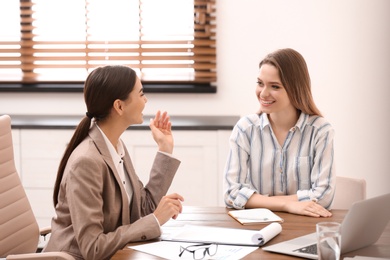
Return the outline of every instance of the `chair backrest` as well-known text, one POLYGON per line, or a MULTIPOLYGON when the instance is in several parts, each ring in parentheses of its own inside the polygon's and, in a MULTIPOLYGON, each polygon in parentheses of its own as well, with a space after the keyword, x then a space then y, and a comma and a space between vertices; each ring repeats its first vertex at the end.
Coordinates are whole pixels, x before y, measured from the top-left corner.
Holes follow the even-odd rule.
POLYGON ((340 176, 336 176, 336 189, 334 198, 332 206, 332 209, 349 209, 354 202, 366 199, 366 181, 363 179, 340 176))
POLYGON ((35 253, 39 242, 39 227, 36 220, 15 166, 14 158, 10 116, 3 114, 0 118, 0 257, 5 257, 10 254, 14 254, 35 253))

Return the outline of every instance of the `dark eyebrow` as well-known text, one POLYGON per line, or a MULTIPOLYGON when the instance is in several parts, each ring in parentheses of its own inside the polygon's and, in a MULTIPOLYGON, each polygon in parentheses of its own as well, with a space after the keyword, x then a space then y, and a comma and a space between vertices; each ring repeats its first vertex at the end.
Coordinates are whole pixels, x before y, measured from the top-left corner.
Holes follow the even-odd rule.
POLYGON ((275 84, 278 85, 282 85, 282 83, 280 82, 270 82, 271 85, 275 84))
MULTIPOLYGON (((282 83, 278 81, 274 81, 276 82, 268 82, 272 85, 274 84, 281 85, 282 85, 282 83)), ((258 81, 262 81, 262 82, 264 81, 259 78, 257 78, 258 81)))
POLYGON ((143 90, 143 86, 139 91, 139 93, 143 92, 144 88, 143 90))

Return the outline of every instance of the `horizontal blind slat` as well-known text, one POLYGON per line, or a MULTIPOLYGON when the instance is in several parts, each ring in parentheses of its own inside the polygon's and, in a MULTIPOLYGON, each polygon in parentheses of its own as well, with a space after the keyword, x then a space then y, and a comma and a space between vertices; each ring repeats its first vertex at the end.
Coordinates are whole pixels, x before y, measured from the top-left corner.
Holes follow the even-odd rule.
MULTIPOLYGON (((20 25, 16 27, 21 40, 17 41, 0 40, 0 69, 9 70, 19 69, 29 81, 34 81, 34 77, 41 77, 45 68, 48 73, 54 72, 68 76, 72 73, 60 73, 62 69, 72 69, 88 71, 99 66, 116 63, 127 65, 145 72, 150 80, 152 73, 158 69, 172 69, 171 73, 179 72, 183 69, 192 69, 192 81, 207 80, 212 84, 216 79, 216 6, 214 0, 193 0, 193 13, 191 17, 193 29, 184 34, 167 36, 149 35, 149 31, 142 27, 138 30, 140 34, 133 39, 118 38, 99 39, 93 30, 95 25, 91 23, 91 17, 87 15, 83 19, 87 23, 85 36, 81 40, 75 39, 68 40, 60 39, 67 35, 67 30, 61 35, 62 26, 55 26, 56 30, 60 33, 58 38, 53 33, 53 40, 41 35, 42 29, 41 24, 35 22, 40 20, 41 11, 36 12, 34 8, 36 3, 44 4, 44 1, 24 0, 19 3, 20 8, 19 13, 20 25), (196 18, 198 14, 202 19, 196 18)), ((147 0, 142 0, 140 7, 141 27, 144 20, 143 13, 147 0)), ((87 0, 86 9, 94 7, 87 0)), ((70 24, 74 19, 66 21, 70 24)), ((84 24, 78 27, 83 28, 84 24)))

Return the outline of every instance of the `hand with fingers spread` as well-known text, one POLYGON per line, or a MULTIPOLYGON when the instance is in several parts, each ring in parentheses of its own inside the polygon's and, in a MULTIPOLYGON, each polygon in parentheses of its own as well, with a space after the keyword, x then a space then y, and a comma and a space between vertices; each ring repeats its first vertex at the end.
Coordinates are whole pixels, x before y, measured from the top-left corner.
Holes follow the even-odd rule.
POLYGON ((162 225, 167 222, 170 218, 176 219, 178 215, 178 214, 182 212, 182 203, 185 199, 180 195, 176 193, 172 193, 174 194, 167 195, 162 198, 155 211, 154 210, 154 214, 158 220, 160 224, 161 225, 162 225))
POLYGON ((153 137, 159 148, 159 151, 166 152, 172 154, 173 150, 174 143, 171 128, 171 124, 169 115, 165 112, 162 113, 158 110, 154 118, 150 119, 150 124, 149 126, 152 132, 153 137))

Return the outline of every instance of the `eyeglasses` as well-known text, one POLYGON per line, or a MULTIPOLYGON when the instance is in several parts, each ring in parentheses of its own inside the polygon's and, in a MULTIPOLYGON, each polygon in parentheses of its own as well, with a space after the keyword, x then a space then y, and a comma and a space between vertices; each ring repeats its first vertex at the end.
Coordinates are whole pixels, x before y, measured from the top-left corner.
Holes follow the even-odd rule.
POLYGON ((196 260, 198 260, 202 259, 206 256, 206 252, 209 256, 213 256, 216 254, 218 246, 217 244, 205 243, 200 243, 202 244, 197 244, 188 246, 186 247, 180 246, 180 252, 179 256, 180 258, 183 254, 186 251, 193 254, 193 258, 196 260))

